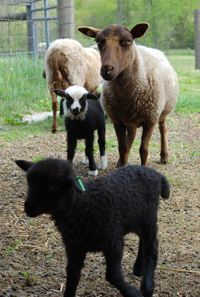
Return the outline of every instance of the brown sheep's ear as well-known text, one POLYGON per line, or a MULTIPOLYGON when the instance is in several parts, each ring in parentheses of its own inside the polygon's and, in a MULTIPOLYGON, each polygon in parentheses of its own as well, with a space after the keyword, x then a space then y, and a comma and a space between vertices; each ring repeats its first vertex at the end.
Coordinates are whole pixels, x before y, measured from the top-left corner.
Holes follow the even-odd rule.
POLYGON ((81 26, 83 27, 78 27, 77 30, 81 32, 83 34, 90 37, 95 38, 97 34, 100 30, 92 27, 87 27, 81 26))
POLYGON ((65 97, 65 95, 66 95, 64 90, 58 89, 54 89, 54 92, 61 97, 65 97))
POLYGON ((27 172, 27 171, 31 166, 35 164, 36 163, 28 161, 22 160, 15 160, 15 162, 20 168, 26 172, 27 172))
POLYGON ((136 25, 130 30, 130 32, 135 40, 135 38, 139 38, 142 37, 145 33, 149 26, 149 24, 147 23, 140 23, 136 25))

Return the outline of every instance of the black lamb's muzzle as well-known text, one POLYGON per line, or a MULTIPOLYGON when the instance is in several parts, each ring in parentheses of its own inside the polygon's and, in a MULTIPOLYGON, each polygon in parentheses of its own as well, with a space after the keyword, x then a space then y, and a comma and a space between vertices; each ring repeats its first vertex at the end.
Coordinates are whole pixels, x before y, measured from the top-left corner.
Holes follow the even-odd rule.
POLYGON ((35 217, 41 214, 42 212, 38 210, 38 207, 32 203, 27 201, 25 201, 25 203, 24 210, 27 215, 27 216, 31 217, 35 217))
POLYGON ((76 108, 72 110, 71 111, 74 116, 76 116, 80 114, 80 112, 79 108, 76 108))

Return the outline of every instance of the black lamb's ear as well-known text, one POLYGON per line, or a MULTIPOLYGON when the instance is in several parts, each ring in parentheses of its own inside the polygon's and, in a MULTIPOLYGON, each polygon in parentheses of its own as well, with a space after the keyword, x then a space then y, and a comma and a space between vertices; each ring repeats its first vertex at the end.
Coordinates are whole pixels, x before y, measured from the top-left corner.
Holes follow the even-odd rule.
POLYGON ((65 99, 63 97, 60 102, 60 116, 61 118, 64 113, 63 104, 63 103, 65 99))
POLYGON ((76 178, 70 177, 66 177, 66 181, 68 185, 69 183, 69 185, 74 187, 76 190, 77 191, 80 193, 83 193, 83 189, 82 191, 81 187, 78 182, 76 178))
POLYGON ((15 160, 15 162, 20 168, 26 172, 27 172, 28 169, 34 164, 36 164, 34 162, 23 160, 15 160))
POLYGON ((87 92, 87 99, 91 99, 96 100, 99 98, 94 94, 89 92, 88 94, 87 92))
POLYGON ((65 90, 58 89, 54 89, 54 92, 61 97, 65 97, 65 90))

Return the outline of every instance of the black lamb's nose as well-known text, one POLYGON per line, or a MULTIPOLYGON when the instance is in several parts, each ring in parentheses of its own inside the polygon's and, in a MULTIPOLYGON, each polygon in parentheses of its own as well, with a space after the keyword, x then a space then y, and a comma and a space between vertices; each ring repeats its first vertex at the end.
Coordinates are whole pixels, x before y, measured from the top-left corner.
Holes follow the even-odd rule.
POLYGON ((77 106, 76 108, 72 110, 72 114, 76 116, 77 115, 80 113, 79 108, 77 106))
POLYGON ((33 204, 32 204, 25 202, 25 205, 24 210, 26 213, 32 211, 34 208, 33 204))

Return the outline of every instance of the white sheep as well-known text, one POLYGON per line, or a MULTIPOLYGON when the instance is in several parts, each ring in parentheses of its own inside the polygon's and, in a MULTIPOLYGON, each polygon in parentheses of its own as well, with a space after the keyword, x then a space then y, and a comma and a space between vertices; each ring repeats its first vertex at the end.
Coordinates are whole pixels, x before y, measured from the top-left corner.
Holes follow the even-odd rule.
POLYGON ((134 39, 143 36, 149 25, 146 23, 139 23, 130 30, 120 25, 112 25, 101 30, 90 27, 79 27, 78 30, 84 34, 94 38, 98 45, 102 61, 101 74, 103 78, 101 97, 102 104, 104 109, 113 122, 118 141, 119 157, 118 165, 122 166, 127 163, 129 152, 135 136, 137 128, 142 126, 143 130, 140 150, 141 164, 145 166, 147 162, 149 142, 156 124, 159 123, 159 128, 161 136, 161 163, 168 163, 168 153, 166 137, 166 117, 174 108, 178 95, 178 77, 163 53, 158 50, 136 45, 134 39))
POLYGON ((47 85, 51 95, 52 99, 53 118, 52 131, 54 134, 57 130, 57 106, 58 108, 57 96, 53 90, 56 89, 61 89, 65 90, 72 85, 77 85, 85 87, 87 91, 94 93, 100 84, 102 79, 100 73, 101 62, 99 53, 95 49, 91 48, 83 48, 81 44, 78 41, 69 39, 58 39, 53 42, 48 49, 45 55, 44 68, 43 76, 47 81, 47 85))

